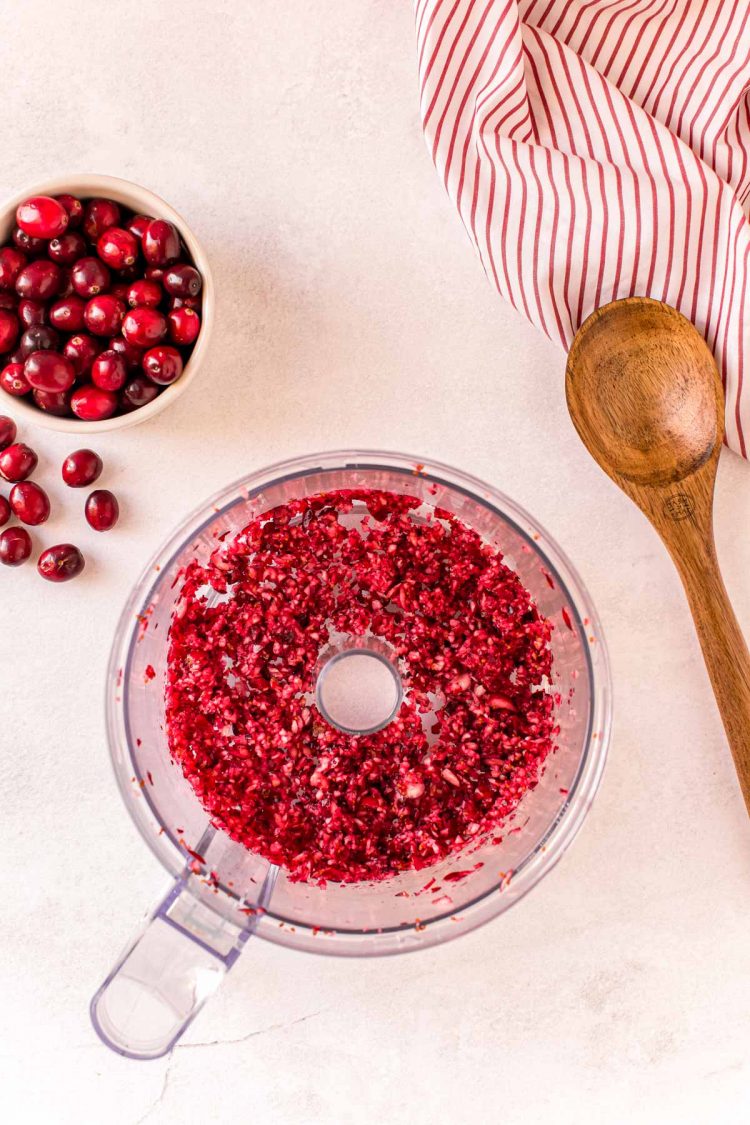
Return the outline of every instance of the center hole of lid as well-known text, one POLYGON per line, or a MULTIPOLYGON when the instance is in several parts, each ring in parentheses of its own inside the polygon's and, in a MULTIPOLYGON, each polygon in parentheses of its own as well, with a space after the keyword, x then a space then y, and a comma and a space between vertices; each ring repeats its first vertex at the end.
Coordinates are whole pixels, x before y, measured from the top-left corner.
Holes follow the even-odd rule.
POLYGON ((356 735, 371 734, 387 725, 395 715, 401 703, 402 693, 400 678, 389 660, 380 654, 366 650, 357 649, 340 652, 330 658, 320 670, 316 687, 317 705, 324 718, 335 727, 346 733, 356 735))

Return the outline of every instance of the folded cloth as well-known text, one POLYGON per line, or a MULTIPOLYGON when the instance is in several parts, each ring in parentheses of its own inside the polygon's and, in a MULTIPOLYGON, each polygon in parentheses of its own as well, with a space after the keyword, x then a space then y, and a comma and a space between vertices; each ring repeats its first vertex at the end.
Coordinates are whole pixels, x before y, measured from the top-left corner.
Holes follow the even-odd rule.
POLYGON ((750 3, 746 0, 416 0, 422 121, 432 157, 490 279, 501 295, 551 338, 568 347, 577 328, 593 309, 617 297, 650 295, 678 308, 699 328, 714 351, 726 390, 727 443, 745 456, 750 435, 750 391, 743 389, 743 374, 750 343, 747 333, 749 225, 745 211, 750 193, 750 3))

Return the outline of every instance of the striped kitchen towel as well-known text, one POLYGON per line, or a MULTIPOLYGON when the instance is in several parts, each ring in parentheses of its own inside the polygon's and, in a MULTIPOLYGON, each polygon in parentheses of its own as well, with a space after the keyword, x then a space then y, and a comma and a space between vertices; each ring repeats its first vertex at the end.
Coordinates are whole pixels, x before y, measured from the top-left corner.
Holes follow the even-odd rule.
POLYGON ((742 381, 750 340, 747 336, 750 161, 750 0, 416 0, 421 110, 426 137, 435 165, 491 280, 501 295, 551 338, 568 347, 578 326, 593 309, 613 299, 634 294, 653 296, 678 308, 697 325, 714 351, 726 390, 727 443, 745 456, 750 435, 750 403, 742 381))

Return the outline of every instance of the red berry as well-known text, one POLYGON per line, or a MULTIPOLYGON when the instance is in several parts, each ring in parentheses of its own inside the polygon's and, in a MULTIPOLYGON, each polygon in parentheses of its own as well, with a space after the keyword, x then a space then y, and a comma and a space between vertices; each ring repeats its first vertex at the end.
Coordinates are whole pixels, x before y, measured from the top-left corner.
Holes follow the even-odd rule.
POLYGON ((169 311, 181 308, 188 308, 199 311, 202 303, 200 296, 195 297, 188 296, 184 297, 172 297, 169 303, 169 311))
POLYGON ((178 259, 181 250, 179 233, 174 225, 164 220, 154 218, 145 229, 142 238, 142 248, 144 256, 150 265, 165 266, 178 259))
POLYGON ((146 279, 134 281, 130 286, 127 295, 127 302, 133 308, 137 307, 158 308, 164 295, 163 290, 158 282, 146 279))
POLYGON ((52 392, 35 389, 32 393, 33 400, 38 407, 45 412, 56 416, 65 417, 71 416, 72 412, 70 408, 70 399, 71 395, 69 390, 64 392, 52 392))
POLYGON ((48 519, 50 512, 50 503, 46 492, 36 483, 29 481, 24 481, 14 485, 10 493, 9 502, 15 516, 22 522, 28 525, 35 526, 44 522, 48 519))
POLYGON ((19 301, 17 310, 18 316, 22 326, 26 328, 36 324, 43 324, 47 322, 48 317, 46 305, 40 301, 28 299, 19 301))
POLYGON ((96 243, 103 232, 110 227, 118 225, 120 221, 120 208, 114 201, 98 198, 94 198, 87 202, 84 209, 83 226, 84 233, 91 243, 96 243))
POLYGON ((147 308, 138 308, 128 311, 122 322, 122 334, 128 342, 136 346, 147 348, 160 342, 166 334, 167 324, 164 316, 158 310, 147 308))
POLYGON ((69 194, 64 193, 55 197, 63 206, 68 214, 69 220, 69 228, 76 228, 80 226, 83 218, 83 205, 79 199, 69 194))
POLYGON ((145 374, 154 382, 160 385, 169 385, 179 378, 183 370, 183 363, 181 355, 176 348, 167 345, 153 348, 146 352, 143 358, 143 369, 145 374))
POLYGON ((0 495, 0 528, 8 522, 11 517, 12 511, 9 502, 5 497, 0 495))
POLYGON ((63 392, 67 390, 74 384, 76 378, 74 366, 69 359, 59 352, 51 350, 38 350, 31 353, 24 363, 24 374, 32 388, 48 392, 63 392))
POLYGON ((24 480, 31 475, 38 463, 38 458, 35 452, 28 446, 22 443, 15 443, 0 452, 0 476, 12 483, 24 480))
POLYGON ((62 234, 67 228, 69 221, 68 213, 64 206, 57 200, 48 196, 37 196, 30 198, 19 205, 16 212, 16 220, 18 227, 31 237, 45 239, 52 239, 62 234))
POLYGON ((63 354, 72 364, 77 378, 80 379, 89 373, 94 359, 102 349, 99 342, 89 335, 83 334, 78 334, 70 337, 63 349, 63 354))
POLYGON ((110 338, 109 345, 109 350, 113 351, 122 356, 125 361, 128 370, 140 369, 143 353, 143 349, 131 344, 121 336, 110 338))
POLYGON ((8 416, 0 415, 0 451, 6 448, 10 445, 14 443, 17 432, 17 428, 15 422, 8 416))
POLYGON ((85 240, 79 232, 70 231, 57 238, 52 239, 48 248, 49 257, 58 264, 71 265, 86 254, 87 246, 85 240))
POLYGON ((129 412, 147 405, 159 395, 159 388, 143 375, 139 375, 130 381, 122 392, 120 405, 123 412, 129 412))
POLYGON ((35 351, 44 350, 57 351, 59 346, 59 336, 55 329, 47 325, 33 325, 24 331, 19 342, 19 350, 24 360, 35 351))
POLYGON ((107 289, 110 283, 110 272, 106 265, 97 258, 90 256, 79 259, 73 266, 71 272, 71 281, 74 291, 81 297, 90 298, 107 289))
POLYGON ((99 354, 92 364, 91 377, 94 384, 104 390, 115 391, 123 387, 127 379, 128 368, 123 356, 112 350, 108 350, 99 354))
POLYGON ((144 278, 147 280, 152 280, 162 284, 164 276, 165 269, 161 267, 152 265, 147 267, 144 272, 144 278))
POLYGON ((38 560, 37 567, 39 574, 47 580, 55 582, 65 582, 77 576, 84 569, 85 561, 83 556, 78 548, 71 544, 60 544, 44 550, 38 560))
POLYGON ((152 217, 140 214, 136 214, 126 222, 126 229, 138 239, 141 239, 147 227, 152 220, 152 217))
POLYGON ((102 294, 89 300, 84 313, 86 326, 92 334, 102 336, 110 336, 116 334, 120 329, 126 310, 124 302, 110 294, 102 294))
POLYGON ((11 245, 0 248, 0 289, 14 289, 17 277, 20 272, 27 264, 28 260, 26 254, 11 245))
POLYGON ((23 370, 24 366, 22 362, 11 362, 4 367, 0 373, 0 385, 6 393, 18 397, 28 394, 31 389, 30 385, 26 379, 23 370))
POLYGON ((199 272, 194 266, 183 263, 179 263, 169 267, 164 273, 164 287, 172 296, 183 297, 196 297, 202 288, 202 278, 199 272))
POLYGON ((190 308, 183 307, 174 309, 167 316, 170 338, 176 344, 183 346, 193 344, 200 331, 200 318, 197 312, 190 308))
POLYGON ((62 467, 62 479, 68 486, 77 488, 87 486, 96 481, 102 472, 103 465, 100 457, 93 451, 89 449, 82 449, 72 452, 64 461, 62 467))
POLYGON ((84 299, 76 295, 71 295, 55 302, 49 309, 49 316, 50 322, 55 328, 72 333, 76 333, 84 328, 85 322, 84 312, 87 304, 84 299))
POLYGON ((110 267, 117 270, 122 270, 136 262, 138 251, 138 243, 136 237, 128 231, 118 227, 113 226, 104 231, 100 236, 97 242, 97 252, 100 258, 110 267))
POLYGON ((60 267, 52 261, 39 259, 28 263, 19 273, 16 280, 16 291, 21 298, 28 298, 40 301, 45 301, 59 294, 62 282, 62 277, 60 267))
POLYGON ((0 353, 4 353, 10 351, 13 347, 17 339, 20 328, 18 317, 11 311, 4 309, 0 309, 0 353))
POLYGON ((102 389, 91 384, 87 384, 74 391, 71 400, 71 408, 76 416, 85 421, 99 421, 109 418, 114 414, 118 404, 117 396, 112 392, 102 389))
POLYGON ((118 281, 111 285, 109 290, 110 294, 127 303, 128 299, 128 295, 132 284, 128 281, 118 281))
POLYGON ((11 527, 0 533, 0 563, 7 566, 19 566, 28 559, 31 553, 32 546, 31 537, 24 527, 11 527))
POLYGON ((14 291, 4 290, 6 291, 0 290, 0 308, 12 311, 17 312, 19 303, 18 298, 14 291))
POLYGON ((13 230, 12 239, 15 246, 20 250, 31 257, 37 257, 46 253, 48 244, 42 239, 32 237, 27 234, 18 227, 13 230))
POLYGON ((115 526, 119 516, 119 506, 116 498, 112 492, 102 489, 93 491, 86 500, 85 509, 85 515, 88 522, 93 529, 99 531, 106 531, 115 526))

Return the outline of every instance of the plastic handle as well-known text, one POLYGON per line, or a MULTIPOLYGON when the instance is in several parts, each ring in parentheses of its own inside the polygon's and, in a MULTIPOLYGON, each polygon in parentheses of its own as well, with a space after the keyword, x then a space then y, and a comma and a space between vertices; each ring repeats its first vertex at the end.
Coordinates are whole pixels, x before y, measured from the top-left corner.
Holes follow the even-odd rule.
POLYGON ((92 999, 90 1010, 94 1028, 105 1044, 123 1056, 135 1059, 156 1059, 168 1053, 219 985, 238 957, 253 928, 233 925, 197 899, 180 878, 147 918, 92 999))

